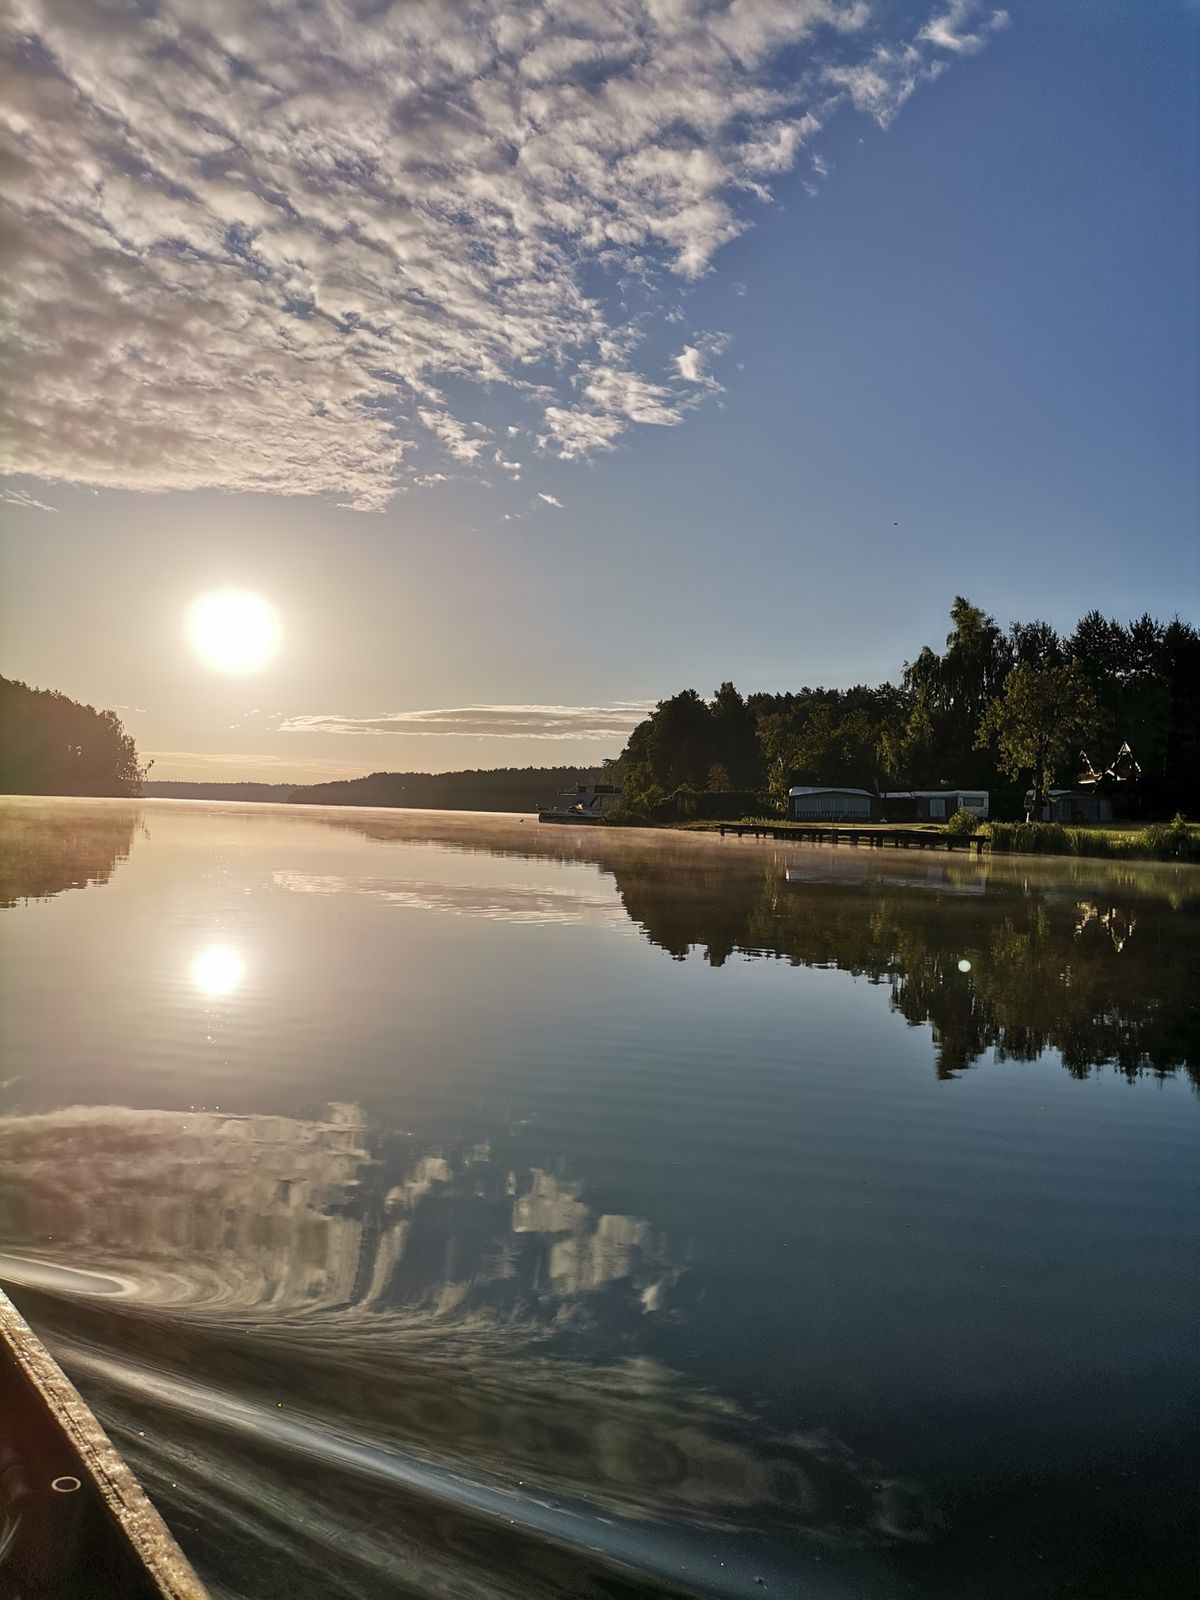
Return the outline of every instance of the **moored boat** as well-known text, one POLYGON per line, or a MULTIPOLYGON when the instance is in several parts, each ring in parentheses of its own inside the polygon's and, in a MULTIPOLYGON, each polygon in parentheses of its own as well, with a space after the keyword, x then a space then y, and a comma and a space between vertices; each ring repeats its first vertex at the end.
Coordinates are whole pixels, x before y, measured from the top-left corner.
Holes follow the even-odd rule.
POLYGON ((0 1289, 0 1594, 51 1600, 207 1600, 207 1592, 133 1474, 75 1389, 5 1294, 0 1289))
POLYGON ((622 790, 613 784, 597 784, 591 785, 580 784, 574 790, 562 791, 558 797, 560 804, 539 810, 538 822, 594 824, 600 821, 606 813, 620 805, 622 790))

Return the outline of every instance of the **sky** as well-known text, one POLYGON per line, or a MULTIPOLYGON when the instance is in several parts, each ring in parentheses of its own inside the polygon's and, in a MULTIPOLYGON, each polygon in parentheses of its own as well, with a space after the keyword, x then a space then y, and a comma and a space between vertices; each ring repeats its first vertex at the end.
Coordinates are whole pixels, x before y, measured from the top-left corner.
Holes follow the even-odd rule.
POLYGON ((925 643, 940 644, 960 592, 1004 621, 1041 617, 1067 630, 1083 612, 1200 616, 1200 6, 1178 0, 641 0, 439 4, 235 3, 231 0, 12 0, 0 105, 9 155, 0 173, 7 334, 0 425, 0 673, 118 710, 158 778, 313 780, 379 770, 599 763, 660 697, 733 679, 744 692, 894 680, 925 643), (280 649, 260 671, 229 677, 188 647, 184 616, 197 596, 232 589, 262 596, 278 615, 280 649))

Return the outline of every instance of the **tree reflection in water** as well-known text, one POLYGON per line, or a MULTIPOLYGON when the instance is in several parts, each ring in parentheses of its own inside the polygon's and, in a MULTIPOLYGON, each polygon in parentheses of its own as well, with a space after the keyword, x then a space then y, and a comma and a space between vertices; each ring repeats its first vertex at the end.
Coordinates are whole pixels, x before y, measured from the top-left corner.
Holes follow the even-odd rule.
POLYGON ((679 958, 697 949, 716 967, 735 953, 771 956, 809 967, 835 967, 890 987, 892 1004, 912 1025, 932 1025, 939 1077, 951 1077, 994 1050, 999 1060, 1032 1061, 1053 1048, 1076 1077, 1110 1063, 1129 1076, 1187 1068, 1200 1085, 1200 1001, 1196 979, 1200 900, 1188 898, 1177 904, 1138 891, 1134 874, 1078 888, 995 881, 987 866, 947 863, 915 884, 880 871, 854 883, 812 881, 777 855, 765 861, 757 882, 740 880, 740 894, 722 883, 719 894, 689 876, 617 868, 616 878, 626 909, 650 939, 679 958))
POLYGON ((20 900, 48 898, 70 889, 107 883, 113 872, 128 857, 140 819, 138 808, 126 802, 74 801, 68 811, 48 809, 44 800, 5 797, 0 819, 0 908, 13 908, 20 900))
MULTIPOLYGON (((607 829, 540 828, 521 819, 399 812, 390 817, 306 807, 302 820, 380 840, 428 841, 468 854, 589 862, 614 880, 619 904, 648 940, 681 960, 696 952, 716 968, 736 954, 841 970, 889 987, 893 1006, 909 1023, 933 1028, 937 1075, 951 1078, 993 1050, 999 1060, 1031 1061, 1053 1048, 1076 1077, 1110 1064, 1129 1076, 1183 1069, 1200 1085, 1200 869, 1083 861, 910 859, 908 853, 749 846, 729 840, 607 829)), ((129 853, 142 814, 126 802, 75 802, 68 813, 17 800, 6 804, 1 822, 0 907, 106 881, 129 853)), ((534 915, 525 905, 507 911, 512 920, 534 915)), ((600 908, 589 903, 580 916, 600 920, 600 908)))
MULTIPOLYGON (((1130 1077, 1185 1069, 1200 1086, 1200 870, 1192 867, 1133 866, 1083 860, 980 860, 805 845, 764 847, 739 841, 611 829, 537 829, 490 817, 486 822, 486 853, 586 861, 611 875, 626 913, 647 939, 681 961, 695 953, 717 968, 734 956, 778 958, 801 966, 836 968, 890 988, 893 1007, 910 1023, 933 1028, 938 1077, 951 1078, 993 1050, 999 1060, 1032 1061, 1052 1048, 1075 1077, 1110 1064, 1130 1077)), ((467 851, 481 849, 481 823, 433 816, 363 817, 325 812, 319 820, 378 839, 426 839, 467 851)))

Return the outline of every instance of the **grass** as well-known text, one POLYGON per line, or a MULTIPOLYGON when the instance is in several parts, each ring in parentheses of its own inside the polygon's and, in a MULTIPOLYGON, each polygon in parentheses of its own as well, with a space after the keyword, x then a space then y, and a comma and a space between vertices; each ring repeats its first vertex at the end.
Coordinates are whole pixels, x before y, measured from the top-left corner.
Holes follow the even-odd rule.
POLYGON ((1200 863, 1200 828, 1178 815, 1169 823, 1064 826, 1057 823, 1038 822, 1022 823, 985 822, 978 831, 989 849, 998 853, 1062 855, 1115 859, 1200 863))

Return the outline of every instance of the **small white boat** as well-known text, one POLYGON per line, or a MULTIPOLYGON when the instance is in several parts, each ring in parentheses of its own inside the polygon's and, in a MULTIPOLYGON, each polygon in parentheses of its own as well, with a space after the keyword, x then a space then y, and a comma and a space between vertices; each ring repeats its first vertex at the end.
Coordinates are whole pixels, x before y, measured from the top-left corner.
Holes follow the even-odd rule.
POLYGON ((538 822, 595 824, 620 804, 622 792, 619 787, 609 784, 580 784, 573 790, 561 792, 558 797, 559 805, 539 810, 538 822))

